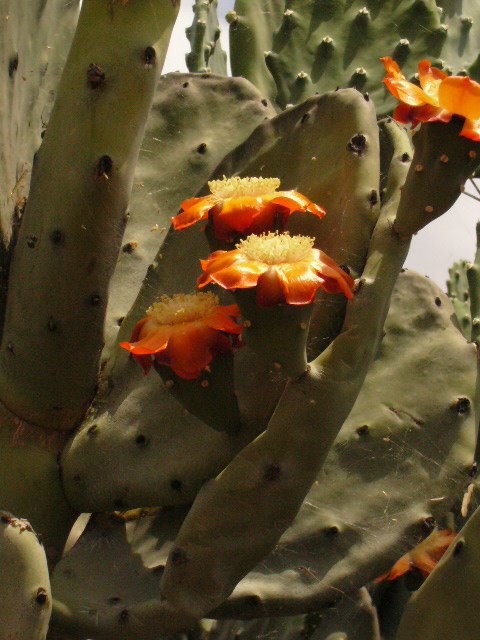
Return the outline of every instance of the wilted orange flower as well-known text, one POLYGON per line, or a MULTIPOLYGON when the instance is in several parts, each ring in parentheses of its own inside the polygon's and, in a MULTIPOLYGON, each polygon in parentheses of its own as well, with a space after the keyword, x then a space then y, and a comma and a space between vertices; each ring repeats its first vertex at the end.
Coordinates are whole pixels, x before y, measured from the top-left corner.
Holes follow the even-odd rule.
POLYGON ((142 367, 145 373, 149 372, 155 359, 159 364, 170 366, 179 377, 189 380, 196 379, 217 354, 228 352, 232 349, 232 339, 226 334, 231 334, 237 338, 243 328, 234 321, 240 314, 237 305, 219 306, 217 297, 211 293, 196 293, 194 294, 177 294, 171 297, 164 296, 147 311, 147 316, 137 323, 132 334, 130 342, 124 342, 119 345, 133 354, 134 358, 142 367))
POLYGON ((182 212, 172 219, 173 227, 178 230, 188 227, 201 220, 207 220, 211 217, 216 238, 230 243, 238 234, 247 235, 254 233, 260 233, 273 230, 276 223, 283 227, 290 214, 296 211, 309 212, 322 219, 326 212, 320 207, 301 194, 295 191, 277 191, 280 185, 280 180, 276 178, 241 178, 237 177, 229 178, 224 177, 223 180, 215 180, 208 183, 212 195, 185 200, 181 205, 182 212))
POLYGON ((377 578, 375 582, 386 580, 392 581, 415 568, 419 570, 425 578, 431 573, 450 545, 456 536, 454 532, 450 530, 435 530, 424 540, 413 549, 400 558, 389 571, 377 578))
POLYGON ((400 102, 394 113, 394 118, 401 123, 411 123, 414 127, 420 122, 442 121, 448 123, 455 114, 466 119, 460 135, 476 141, 480 141, 480 84, 465 76, 449 76, 438 69, 431 66, 429 60, 422 60, 418 65, 418 75, 421 87, 409 82, 401 72, 397 63, 390 57, 381 58, 387 72, 384 81, 389 90, 400 102))
POLYGON ((344 293, 347 298, 352 298, 353 279, 328 256, 320 250, 313 248, 314 239, 303 236, 291 236, 287 233, 270 233, 259 235, 251 235, 237 244, 234 251, 216 251, 206 260, 200 260, 204 273, 198 279, 199 289, 213 282, 228 290, 251 288, 256 287, 256 301, 259 306, 267 307, 280 303, 295 305, 310 304, 319 288, 329 293, 344 293))

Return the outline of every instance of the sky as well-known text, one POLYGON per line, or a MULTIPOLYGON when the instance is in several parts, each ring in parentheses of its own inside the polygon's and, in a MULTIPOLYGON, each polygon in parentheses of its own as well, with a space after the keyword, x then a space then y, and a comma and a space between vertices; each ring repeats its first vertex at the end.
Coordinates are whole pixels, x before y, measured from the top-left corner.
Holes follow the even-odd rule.
MULTIPOLYGON (((415 236, 405 266, 428 276, 444 290, 448 273, 448 269, 454 261, 461 259, 473 260, 475 252, 475 226, 480 217, 480 203, 463 194, 452 209, 437 220, 433 222, 415 236)), ((189 43, 185 35, 185 28, 191 24, 193 15, 191 3, 187 0, 182 0, 180 13, 174 31, 163 72, 176 71, 186 71, 185 56, 189 43)), ((222 32, 222 47, 228 52, 228 26, 224 19, 225 14, 233 8, 234 0, 219 0, 218 9, 222 32)), ((467 190, 475 194, 474 188, 467 185, 467 190)))

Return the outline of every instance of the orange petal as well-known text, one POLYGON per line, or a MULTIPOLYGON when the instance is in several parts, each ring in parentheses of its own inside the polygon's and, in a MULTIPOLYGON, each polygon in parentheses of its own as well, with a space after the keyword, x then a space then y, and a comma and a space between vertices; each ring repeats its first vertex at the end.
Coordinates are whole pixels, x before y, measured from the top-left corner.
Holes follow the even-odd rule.
POLYGON ((439 105, 439 100, 438 96, 439 92, 439 87, 441 83, 448 75, 437 68, 431 66, 430 62, 427 60, 422 60, 418 65, 418 70, 419 80, 422 88, 432 101, 432 104, 439 105))
POLYGON ((225 289, 230 290, 240 288, 251 288, 256 286, 259 276, 266 270, 266 266, 261 263, 253 261, 249 262, 245 261, 230 266, 210 274, 209 275, 210 282, 214 282, 225 289))
POLYGON ((185 327, 179 328, 173 332, 168 347, 168 354, 171 367, 176 374, 183 379, 192 380, 198 378, 204 369, 211 361, 213 357, 211 348, 212 344, 215 340, 215 331, 198 323, 190 323, 185 327))
POLYGON ((406 104, 412 106, 418 106, 428 103, 432 104, 432 100, 421 88, 407 80, 400 70, 397 63, 389 57, 381 58, 387 72, 387 74, 384 79, 385 84, 394 97, 406 104))
POLYGON ((308 304, 312 302, 318 289, 321 285, 322 281, 311 267, 310 261, 304 261, 291 264, 284 264, 280 266, 285 278, 285 299, 288 304, 297 305, 308 304))
POLYGON ((271 209, 270 215, 273 221, 274 210, 268 204, 264 203, 260 197, 242 196, 238 197, 227 198, 224 202, 219 217, 223 223, 231 229, 243 234, 247 231, 257 215, 266 209, 271 209))
POLYGON ((171 331, 170 327, 166 325, 159 325, 147 315, 135 328, 131 338, 138 337, 134 342, 123 342, 119 345, 125 349, 136 355, 144 355, 155 354, 165 349, 169 339, 171 331), (137 329, 140 324, 140 330, 137 329))
POLYGON ((386 580, 392 581, 405 574, 411 570, 411 567, 408 554, 406 554, 400 558, 389 571, 383 574, 374 580, 376 583, 381 581, 386 580))
POLYGON ((474 141, 480 142, 480 120, 474 121, 467 118, 465 121, 464 125, 460 134, 461 135, 474 141))
POLYGON ((273 197, 267 196, 269 202, 286 207, 290 213, 297 211, 309 212, 321 218, 325 216, 326 212, 324 209, 311 201, 305 196, 295 191, 288 191, 284 192, 278 192, 278 194, 272 194, 273 197))
POLYGON ((240 334, 242 331, 242 326, 236 323, 230 316, 231 314, 226 311, 230 308, 234 308, 236 318, 241 314, 237 305, 232 305, 229 307, 217 307, 209 314, 203 320, 208 327, 216 330, 234 334, 240 334))
POLYGON ((181 206, 183 210, 180 214, 172 218, 172 223, 175 230, 180 230, 190 226, 201 220, 208 219, 209 210, 219 202, 213 195, 198 198, 192 198, 183 202, 181 206))
POLYGON ((259 307, 270 307, 286 301, 285 290, 288 285, 285 276, 277 266, 271 266, 261 275, 259 277, 257 281, 256 300, 259 307))
POLYGON ((467 77, 457 76, 452 76, 444 79, 439 88, 439 101, 441 106, 448 111, 453 114, 459 115, 475 122, 480 119, 480 84, 467 77))

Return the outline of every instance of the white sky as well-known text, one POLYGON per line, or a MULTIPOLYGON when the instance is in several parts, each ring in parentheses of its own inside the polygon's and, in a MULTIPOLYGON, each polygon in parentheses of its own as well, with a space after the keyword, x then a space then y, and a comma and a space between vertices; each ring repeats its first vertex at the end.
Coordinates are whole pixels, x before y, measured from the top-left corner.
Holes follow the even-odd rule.
MULTIPOLYGON (((466 196, 462 196, 448 213, 432 223, 414 238, 411 251, 405 266, 430 277, 444 289, 449 267, 456 260, 464 258, 469 260, 473 259, 475 251, 475 229, 476 221, 480 219, 480 203, 466 196)), ((175 71, 186 71, 185 56, 189 44, 185 34, 185 28, 191 24, 193 15, 190 0, 182 0, 182 6, 172 38, 171 44, 164 67, 164 72, 175 71)), ((225 14, 233 8, 234 0, 219 0, 219 18, 221 22, 223 48, 228 52, 228 26, 224 20, 225 14)), ((473 193, 473 187, 467 189, 473 193)))

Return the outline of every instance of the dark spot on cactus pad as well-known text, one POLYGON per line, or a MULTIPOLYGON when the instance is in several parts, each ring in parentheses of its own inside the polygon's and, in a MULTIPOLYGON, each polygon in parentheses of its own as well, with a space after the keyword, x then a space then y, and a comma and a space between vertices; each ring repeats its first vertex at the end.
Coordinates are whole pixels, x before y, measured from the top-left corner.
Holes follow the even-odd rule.
POLYGON ((27 246, 32 249, 35 248, 36 245, 38 240, 37 236, 33 235, 29 235, 28 237, 27 235, 27 246))
POLYGON ((301 124, 302 123, 306 122, 310 116, 311 115, 307 112, 303 114, 300 120, 301 124))
POLYGON ((11 354, 15 354, 14 347, 13 343, 9 342, 7 345, 7 349, 11 354))
POLYGON ((53 317, 50 317, 48 321, 47 327, 50 332, 55 332, 58 328, 58 326, 56 322, 53 317))
POLYGON ((54 229, 50 234, 50 238, 51 242, 55 245, 63 245, 65 242, 65 235, 63 231, 59 229, 54 229))
POLYGON ((128 622, 129 618, 129 613, 127 609, 122 609, 122 610, 119 615, 119 620, 121 623, 125 623, 128 622))
POLYGON ((261 604, 261 598, 257 595, 252 595, 245 597, 245 598, 244 602, 247 607, 251 609, 258 608, 261 604))
POLYGON ((478 465, 476 461, 474 461, 469 472, 469 475, 473 478, 475 478, 477 474, 478 470, 478 465))
POLYGON ((360 133, 356 133, 350 140, 347 145, 348 149, 359 156, 363 155, 366 147, 367 140, 365 135, 360 133))
POLYGON ((10 78, 12 78, 14 74, 18 67, 19 59, 18 54, 14 54, 9 60, 8 67, 8 73, 10 78))
POLYGON ((121 602, 121 598, 116 596, 115 596, 107 599, 107 604, 111 606, 113 606, 117 605, 121 602))
POLYGON ((182 86, 183 88, 187 88, 189 86, 189 82, 187 81, 183 83, 182 86))
POLYGON ((173 550, 172 551, 170 555, 170 559, 173 565, 175 566, 179 566, 184 564, 188 562, 188 557, 186 553, 180 548, 178 547, 173 550))
POLYGON ((429 535, 434 529, 436 524, 435 518, 432 516, 428 516, 423 519, 420 524, 421 526, 422 533, 425 537, 429 535))
POLYGON ((356 433, 360 436, 364 436, 368 435, 369 431, 369 429, 368 425, 362 425, 356 429, 356 433))
POLYGON ((463 294, 463 298, 465 302, 466 301, 469 299, 469 292, 465 291, 463 294))
POLYGON ((469 399, 465 397, 461 397, 454 401, 454 402, 451 408, 459 414, 465 414, 470 410, 470 406, 471 404, 469 399))
POLYGON ((98 426, 97 424, 93 424, 87 429, 87 433, 89 436, 93 436, 97 434, 98 430, 98 426))
POLYGON ((48 601, 48 595, 46 589, 42 587, 41 587, 37 589, 37 590, 35 598, 36 602, 41 606, 45 605, 48 601))
POLYGON ((143 53, 143 59, 146 66, 150 67, 155 63, 156 57, 156 53, 155 49, 151 46, 147 46, 143 53))
POLYGON ((265 481, 275 481, 279 479, 282 473, 280 465, 274 463, 267 466, 263 477, 265 481))
POLYGON ((339 532, 339 528, 337 526, 333 525, 329 526, 324 529, 324 535, 328 538, 332 538, 337 536, 339 532))
POLYGON ((94 63, 91 63, 87 70, 87 78, 88 82, 92 88, 96 88, 103 84, 104 84, 106 77, 105 73, 101 67, 94 63))
POLYGON ((261 100, 261 104, 265 107, 269 106, 268 105, 268 103, 267 99, 264 98, 261 100))
POLYGON ((402 162, 406 162, 410 161, 411 158, 410 155, 406 152, 402 154, 401 159, 402 162))
POLYGON ((117 325, 120 326, 121 326, 125 318, 123 315, 122 317, 118 318, 117 321, 117 325))
POLYGON ((138 243, 133 241, 125 244, 122 248, 122 250, 124 253, 131 254, 133 253, 138 245, 138 243))
POLYGON ((143 447, 148 445, 149 444, 149 440, 146 436, 142 434, 138 434, 135 439, 135 443, 140 447, 143 447))
POLYGON ((111 157, 106 155, 100 157, 97 163, 96 168, 97 177, 107 179, 111 177, 113 170, 113 161, 111 157))
POLYGON ((370 99, 369 93, 367 92, 366 91, 363 95, 364 99, 368 102, 370 99))
POLYGON ((369 196, 369 201, 372 207, 375 206, 378 202, 378 194, 376 190, 372 190, 369 196))
POLYGON ((440 307, 442 305, 442 301, 441 301, 440 297, 436 296, 438 297, 435 297, 435 302, 436 306, 440 307))
POLYGON ((201 154, 205 154, 207 149, 207 147, 206 143, 201 143, 197 148, 197 152, 201 154))
POLYGON ((340 267, 347 275, 351 275, 351 268, 346 264, 341 264, 340 267))
POLYGON ((170 483, 170 486, 173 491, 177 491, 178 492, 182 490, 183 486, 182 482, 181 481, 177 479, 173 479, 170 483))
POLYGON ((89 299, 89 303, 93 306, 97 306, 100 304, 101 300, 101 296, 97 294, 92 294, 89 299))
POLYGON ((466 543, 462 540, 460 540, 454 545, 453 550, 453 556, 458 556, 461 552, 462 551, 465 544, 466 543))

